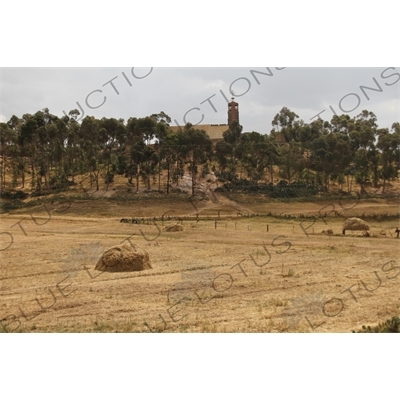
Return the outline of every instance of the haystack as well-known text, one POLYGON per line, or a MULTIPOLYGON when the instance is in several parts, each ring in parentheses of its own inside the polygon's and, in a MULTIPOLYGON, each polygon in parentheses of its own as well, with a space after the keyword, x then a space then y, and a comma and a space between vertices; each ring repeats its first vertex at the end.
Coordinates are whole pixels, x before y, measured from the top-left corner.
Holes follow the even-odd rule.
POLYGON ((97 263, 95 269, 100 271, 113 272, 119 272, 140 271, 150 269, 152 269, 149 254, 148 252, 140 248, 131 246, 127 244, 118 245, 111 248, 106 251, 97 263))
POLYGON ((367 231, 370 229, 367 223, 363 220, 359 218, 349 218, 344 222, 343 227, 343 233, 344 235, 346 230, 357 231, 367 231))
POLYGON ((165 227, 165 231, 169 232, 173 232, 182 231, 184 230, 182 225, 176 224, 177 225, 172 225, 165 227))

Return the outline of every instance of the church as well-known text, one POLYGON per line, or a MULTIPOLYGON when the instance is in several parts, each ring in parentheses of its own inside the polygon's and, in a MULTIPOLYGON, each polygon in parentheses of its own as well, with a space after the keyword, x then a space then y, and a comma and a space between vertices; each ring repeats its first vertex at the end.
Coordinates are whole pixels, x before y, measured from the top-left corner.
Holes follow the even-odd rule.
MULTIPOLYGON (((228 130, 231 123, 235 121, 239 123, 239 105, 232 97, 232 101, 228 105, 228 124, 200 124, 195 126, 196 129, 200 129, 205 131, 208 135, 212 141, 218 141, 223 139, 223 133, 228 130)), ((175 131, 179 130, 180 127, 171 127, 172 130, 175 131)))

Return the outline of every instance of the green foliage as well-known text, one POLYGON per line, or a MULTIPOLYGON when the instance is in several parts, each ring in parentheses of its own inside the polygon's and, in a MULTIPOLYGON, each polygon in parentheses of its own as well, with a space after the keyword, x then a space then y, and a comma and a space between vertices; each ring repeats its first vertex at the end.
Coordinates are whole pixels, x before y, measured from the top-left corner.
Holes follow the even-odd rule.
POLYGON ((352 333, 400 333, 400 318, 396 316, 391 319, 392 320, 387 320, 386 322, 380 323, 376 326, 371 328, 371 326, 362 326, 362 329, 358 331, 352 331, 352 333))
POLYGON ((65 174, 61 173, 63 174, 58 174, 51 177, 50 180, 50 185, 51 189, 56 190, 61 189, 65 189, 69 186, 73 185, 73 183, 68 180, 65 174))
POLYGON ((202 170, 202 175, 201 173, 202 178, 205 178, 209 173, 210 175, 210 172, 209 165, 207 164, 205 164, 202 170))
POLYGON ((47 108, 32 114, 24 114, 21 119, 13 115, 7 123, 0 123, 0 190, 20 186, 33 190, 39 195, 65 189, 74 183, 77 175, 90 174, 92 188, 99 191, 100 177, 105 178, 107 189, 115 174, 126 177, 130 186, 136 181, 136 192, 139 192, 140 181, 144 183, 150 191, 158 175, 158 190, 161 190, 161 176, 165 177, 167 193, 187 173, 192 177, 192 195, 198 185, 197 178, 201 173, 203 178, 212 170, 229 191, 266 194, 273 198, 285 199, 315 196, 323 191, 328 193, 332 182, 338 183, 341 190, 352 191, 352 182, 360 183, 362 193, 366 194, 364 187, 372 183, 376 188, 383 180, 382 191, 391 180, 397 179, 400 163, 400 123, 394 123, 390 129, 379 129, 374 113, 365 110, 353 119, 350 115, 333 116, 330 122, 318 119, 308 124, 285 106, 272 120, 272 130, 266 134, 255 132, 242 133, 242 126, 234 121, 223 134, 223 139, 213 144, 206 133, 189 124, 178 130, 170 130, 171 118, 163 112, 140 118, 129 118, 126 124, 123 119, 86 117, 78 120, 79 110, 71 110, 68 116, 60 118, 51 114, 47 108), (282 181, 275 186, 277 170, 282 181), (267 175, 270 184, 265 183, 267 175))
POLYGON ((104 182, 107 184, 115 182, 114 181, 114 173, 110 171, 106 173, 104 178, 104 182))
POLYGON ((1 193, 1 198, 7 199, 10 200, 23 200, 27 198, 28 196, 26 193, 20 190, 16 190, 18 191, 6 191, 1 193))
POLYGON ((239 179, 235 178, 224 184, 222 188, 217 189, 216 191, 230 191, 238 193, 258 193, 267 195, 273 198, 297 198, 309 196, 316 196, 320 191, 324 191, 324 188, 310 184, 298 182, 294 182, 290 184, 286 181, 282 179, 276 186, 269 182, 268 184, 256 183, 246 179, 239 179))
POLYGON ((37 206, 43 203, 42 202, 42 201, 38 199, 37 200, 33 200, 25 203, 18 199, 13 200, 5 202, 0 202, 0 211, 2 212, 6 212, 18 209, 28 207, 26 208, 37 206))

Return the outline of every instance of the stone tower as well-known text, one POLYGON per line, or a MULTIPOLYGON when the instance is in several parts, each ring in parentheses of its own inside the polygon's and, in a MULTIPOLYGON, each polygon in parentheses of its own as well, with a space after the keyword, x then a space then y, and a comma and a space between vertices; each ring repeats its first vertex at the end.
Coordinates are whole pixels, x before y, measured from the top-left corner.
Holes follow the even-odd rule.
POLYGON ((237 102, 234 102, 234 98, 232 98, 232 100, 228 105, 228 125, 235 121, 239 123, 239 110, 238 106, 239 106, 237 102))

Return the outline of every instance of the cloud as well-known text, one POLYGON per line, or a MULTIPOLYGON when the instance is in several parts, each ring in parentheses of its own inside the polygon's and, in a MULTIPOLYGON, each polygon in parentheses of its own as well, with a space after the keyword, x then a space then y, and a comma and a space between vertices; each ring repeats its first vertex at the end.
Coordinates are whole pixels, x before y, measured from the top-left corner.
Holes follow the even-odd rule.
POLYGON ((399 120, 399 84, 396 72, 400 81, 400 69, 388 70, 384 67, 380 68, 287 68, 280 70, 275 67, 222 68, 173 68, 135 69, 133 75, 130 67, 117 68, 7 68, 2 70, 3 78, 3 116, 7 120, 14 114, 20 117, 26 113, 32 113, 47 107, 53 113, 60 116, 78 107, 77 101, 84 110, 85 115, 92 115, 98 118, 107 117, 123 118, 140 117, 164 111, 181 125, 185 114, 188 120, 195 124, 204 116, 203 123, 227 123, 227 101, 235 92, 240 110, 240 121, 246 131, 254 130, 263 133, 270 132, 272 118, 285 106, 294 111, 306 122, 322 111, 321 117, 330 121, 334 111, 342 115, 341 107, 349 111, 357 97, 345 95, 353 93, 360 97, 360 105, 348 114, 356 116, 364 109, 372 110, 378 117, 378 125, 390 127, 392 123, 399 120), (382 87, 381 91, 366 90, 369 100, 362 91, 360 86, 375 87, 376 82, 382 87), (143 79, 137 78, 149 74, 143 79))

